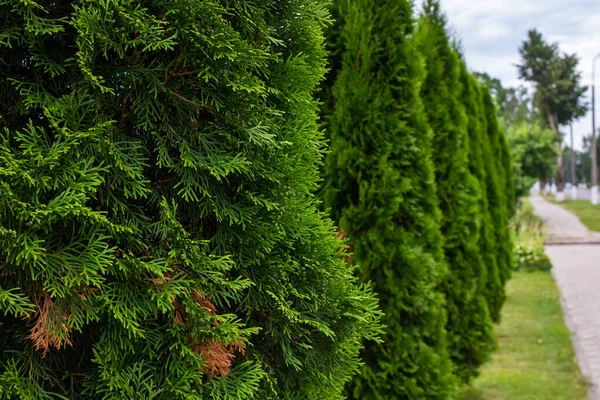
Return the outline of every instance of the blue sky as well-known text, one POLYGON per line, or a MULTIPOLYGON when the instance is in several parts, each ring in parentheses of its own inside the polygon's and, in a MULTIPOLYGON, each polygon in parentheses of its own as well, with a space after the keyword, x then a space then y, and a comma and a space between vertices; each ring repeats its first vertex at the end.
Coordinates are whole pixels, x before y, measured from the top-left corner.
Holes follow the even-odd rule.
MULTIPOLYGON (((442 5, 447 14, 450 27, 461 39, 469 67, 475 71, 485 72, 502 80, 505 86, 517 86, 519 82, 515 65, 519 62, 518 48, 526 37, 527 31, 532 28, 538 28, 548 41, 559 43, 561 51, 579 55, 583 83, 588 86, 591 82, 592 60, 594 55, 600 53, 600 0, 442 0, 442 5)), ((574 125, 575 148, 581 148, 582 137, 591 132, 591 111, 574 125)), ((596 109, 596 123, 600 124, 600 59, 596 68, 596 109)), ((563 131, 568 132, 566 126, 563 131)))

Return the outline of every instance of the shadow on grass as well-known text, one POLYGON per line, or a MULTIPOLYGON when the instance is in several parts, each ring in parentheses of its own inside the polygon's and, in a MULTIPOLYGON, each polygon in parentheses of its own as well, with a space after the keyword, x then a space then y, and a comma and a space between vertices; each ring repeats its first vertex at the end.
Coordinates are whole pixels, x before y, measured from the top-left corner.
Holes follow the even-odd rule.
POLYGON ((464 389, 462 393, 461 400, 486 400, 483 396, 483 392, 481 390, 469 387, 464 389))

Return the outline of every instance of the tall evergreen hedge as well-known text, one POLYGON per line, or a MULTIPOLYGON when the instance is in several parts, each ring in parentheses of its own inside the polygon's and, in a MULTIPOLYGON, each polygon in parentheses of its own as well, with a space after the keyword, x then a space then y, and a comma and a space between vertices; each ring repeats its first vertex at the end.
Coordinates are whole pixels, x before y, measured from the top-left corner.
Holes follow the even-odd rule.
POLYGON ((499 128, 499 136, 501 152, 501 156, 500 160, 502 164, 504 172, 504 186, 506 189, 505 193, 506 197, 507 215, 510 217, 514 216, 516 209, 516 200, 517 202, 514 174, 514 170, 507 133, 500 123, 499 128))
MULTIPOLYGON (((191 0, 151 1, 107 0, 34 2, 13 0, 0 2, 0 341, 0 399, 340 399, 343 386, 357 368, 360 342, 377 334, 376 300, 369 291, 356 284, 330 221, 317 210, 312 191, 316 189, 322 141, 316 124, 317 106, 311 95, 325 70, 321 28, 328 17, 325 0, 240 2, 191 0)), ((405 285, 402 296, 416 300, 397 310, 398 314, 427 319, 422 343, 399 338, 395 343, 411 350, 406 367, 421 379, 414 366, 418 361, 432 370, 422 377, 445 373, 440 296, 430 291, 441 275, 434 257, 417 246, 410 254, 416 278, 405 285)), ((424 247, 438 251, 437 212, 433 204, 423 211, 424 247)), ((433 192, 427 168, 418 183, 433 192)), ((419 149, 413 159, 428 165, 419 149)), ((414 330, 408 322, 406 337, 414 330)))
POLYGON ((472 173, 478 180, 481 190, 481 195, 479 199, 481 212, 482 212, 479 230, 479 239, 478 244, 485 266, 485 280, 480 281, 478 289, 482 291, 487 304, 490 315, 494 321, 498 321, 500 309, 505 299, 505 290, 500 277, 498 266, 501 259, 497 256, 496 237, 496 230, 491 207, 488 198, 492 188, 496 187, 496 179, 491 175, 493 171, 488 167, 495 156, 490 151, 487 133, 487 123, 483 100, 483 90, 488 90, 481 87, 475 77, 468 73, 465 65, 461 72, 463 87, 469 87, 469 94, 465 97, 467 113, 469 117, 469 132, 470 148, 469 167, 472 173))
POLYGON ((444 302, 439 287, 446 274, 439 224, 440 215, 437 203, 431 156, 430 136, 419 95, 419 87, 424 73, 421 60, 412 37, 414 30, 412 1, 352 0, 335 0, 333 14, 338 17, 328 36, 333 51, 330 62, 332 69, 322 91, 324 123, 331 149, 326 159, 323 187, 324 203, 340 226, 341 234, 348 239, 352 253, 347 261, 358 266, 358 274, 362 282, 371 280, 379 296, 386 329, 382 344, 368 342, 363 353, 364 367, 348 388, 348 399, 454 399, 456 385, 446 347, 444 302))
POLYGON ((446 22, 437 1, 427 1, 424 5, 424 12, 420 20, 418 36, 419 46, 424 57, 427 74, 421 92, 429 124, 433 132, 433 157, 438 195, 442 217, 441 229, 444 236, 444 254, 450 273, 443 285, 447 298, 448 320, 446 327, 448 334, 448 343, 456 374, 465 382, 477 375, 478 368, 487 358, 495 344, 492 322, 482 288, 487 280, 486 266, 480 250, 480 227, 483 222, 484 211, 480 202, 481 188, 478 181, 469 168, 470 146, 469 131, 479 129, 474 123, 474 119, 467 116, 475 106, 464 76, 461 83, 461 60, 450 42, 446 29, 446 22))
MULTIPOLYGON (((491 232, 493 225, 490 215, 486 191, 486 173, 485 164, 488 160, 483 158, 483 151, 486 132, 481 122, 483 107, 481 100, 481 90, 477 81, 469 72, 465 63, 460 62, 460 81, 462 90, 461 97, 468 120, 468 134, 469 150, 468 167, 471 174, 477 180, 477 194, 478 212, 476 217, 477 229, 477 243, 478 251, 481 257, 481 264, 476 264, 477 279, 474 294, 472 312, 487 322, 481 325, 482 329, 477 336, 468 338, 475 343, 470 347, 471 353, 466 350, 462 355, 466 360, 471 359, 470 363, 462 362, 458 364, 477 366, 483 364, 495 348, 496 340, 493 326, 490 322, 491 317, 489 309, 488 298, 504 297, 504 288, 500 283, 491 232), (488 291, 488 287, 493 289, 488 291)), ((477 369, 468 370, 462 375, 468 379, 478 374, 477 369)))
MULTIPOLYGON (((512 245, 508 223, 514 208, 514 190, 510 157, 505 135, 498 122, 495 104, 488 88, 484 86, 482 91, 484 108, 484 117, 486 121, 487 133, 486 150, 489 162, 485 164, 488 172, 488 200, 490 207, 490 211, 495 232, 496 255, 500 280, 503 287, 510 277, 512 269, 512 245)), ((491 311, 495 321, 499 320, 501 307, 504 301, 503 297, 491 311)))

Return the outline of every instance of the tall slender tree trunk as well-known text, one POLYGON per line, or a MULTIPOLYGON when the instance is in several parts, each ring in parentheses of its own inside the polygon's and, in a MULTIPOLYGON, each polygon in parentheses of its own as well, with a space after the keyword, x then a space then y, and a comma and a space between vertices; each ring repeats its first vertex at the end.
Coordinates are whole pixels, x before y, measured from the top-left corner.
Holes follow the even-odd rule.
POLYGON ((571 167, 571 184, 574 186, 578 185, 577 184, 576 169, 576 164, 574 148, 573 131, 573 126, 571 122, 570 127, 571 151, 570 159, 571 167))

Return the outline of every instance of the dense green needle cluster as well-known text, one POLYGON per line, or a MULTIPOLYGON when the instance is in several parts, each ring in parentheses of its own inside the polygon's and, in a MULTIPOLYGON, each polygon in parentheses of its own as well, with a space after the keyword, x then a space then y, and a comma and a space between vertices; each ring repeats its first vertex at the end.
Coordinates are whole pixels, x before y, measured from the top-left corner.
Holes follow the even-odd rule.
MULTIPOLYGON (((352 267, 342 260, 343 249, 330 220, 318 210, 313 194, 318 180, 322 141, 316 122, 318 106, 311 96, 326 68, 322 29, 329 18, 326 1, 83 0, 42 2, 0 0, 0 399, 341 399, 343 386, 357 369, 360 342, 378 335, 377 301, 369 289, 357 284, 352 267)), ((444 318, 439 295, 429 290, 439 282, 437 211, 433 203, 410 216, 426 236, 401 228, 392 238, 416 237, 421 249, 397 256, 396 265, 424 265, 399 297, 416 299, 398 315, 426 317, 407 328, 407 338, 425 322, 423 351, 416 348, 397 362, 431 363, 432 372, 446 369, 440 323, 444 318)), ((427 156, 417 149, 411 157, 425 167, 413 185, 424 187, 423 200, 434 198, 427 156)), ((401 80, 412 80, 400 66, 390 65, 401 80)), ((408 185, 399 176, 382 185, 408 185)), ((397 343, 414 348, 398 333, 397 343)), ((406 218, 396 209, 392 218, 406 218)), ((406 136, 417 142, 418 132, 406 136)))

